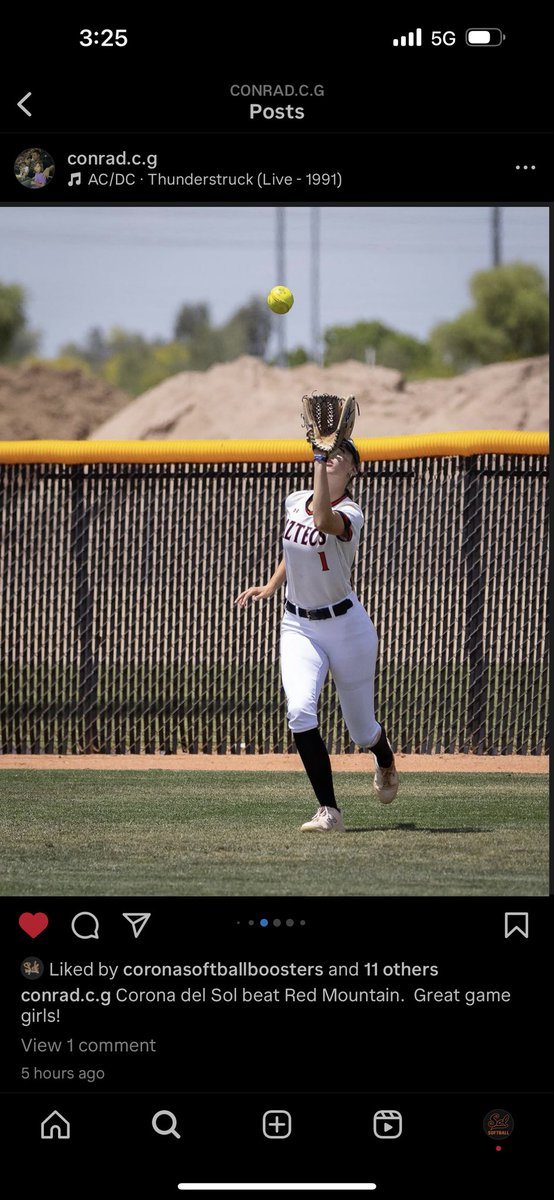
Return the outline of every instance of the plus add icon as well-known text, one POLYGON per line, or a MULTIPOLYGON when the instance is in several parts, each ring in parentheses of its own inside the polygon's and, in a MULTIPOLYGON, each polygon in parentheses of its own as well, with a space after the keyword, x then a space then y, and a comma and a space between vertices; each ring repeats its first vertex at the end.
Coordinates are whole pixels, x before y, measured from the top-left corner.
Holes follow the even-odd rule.
POLYGON ((263 1115, 263 1130, 264 1136, 270 1139, 281 1139, 290 1137, 292 1126, 292 1120, 290 1112, 283 1110, 268 1110, 263 1115))

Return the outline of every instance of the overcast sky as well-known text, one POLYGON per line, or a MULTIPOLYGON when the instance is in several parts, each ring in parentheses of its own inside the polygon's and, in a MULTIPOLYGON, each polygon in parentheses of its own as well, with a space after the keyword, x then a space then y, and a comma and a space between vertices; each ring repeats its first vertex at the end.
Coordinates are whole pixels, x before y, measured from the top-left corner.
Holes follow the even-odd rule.
MULTIPOLYGON (((54 356, 65 341, 80 341, 91 327, 118 325, 151 337, 171 338, 175 315, 181 303, 208 302, 214 324, 220 324, 253 295, 265 295, 275 283, 285 283, 294 292, 295 304, 287 318, 271 317, 274 323, 285 320, 287 347, 311 346, 310 270, 310 209, 286 208, 286 278, 276 278, 275 208, 216 207, 42 208, 38 191, 32 208, 0 207, 0 282, 24 285, 30 326, 41 331, 40 354, 54 356)), ((436 321, 453 318, 469 304, 468 280, 474 271, 492 266, 491 209, 484 207, 452 208, 369 208, 321 208, 320 297, 321 327, 375 319, 424 339, 436 321)), ((537 265, 546 275, 548 263, 548 208, 502 208, 502 261, 523 260, 537 265)))

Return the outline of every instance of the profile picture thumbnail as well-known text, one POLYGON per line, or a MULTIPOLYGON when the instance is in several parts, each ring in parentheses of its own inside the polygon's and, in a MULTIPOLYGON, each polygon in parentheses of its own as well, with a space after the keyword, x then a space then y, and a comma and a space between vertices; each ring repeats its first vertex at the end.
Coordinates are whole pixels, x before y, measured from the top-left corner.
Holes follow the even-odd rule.
POLYGON ((53 158, 46 150, 39 148, 32 148, 22 151, 17 157, 14 164, 14 171, 16 179, 22 186, 32 190, 42 188, 52 181, 55 171, 55 166, 53 158))
POLYGON ((34 956, 27 956, 23 961, 20 968, 23 976, 27 978, 40 978, 44 971, 44 965, 41 959, 34 956))

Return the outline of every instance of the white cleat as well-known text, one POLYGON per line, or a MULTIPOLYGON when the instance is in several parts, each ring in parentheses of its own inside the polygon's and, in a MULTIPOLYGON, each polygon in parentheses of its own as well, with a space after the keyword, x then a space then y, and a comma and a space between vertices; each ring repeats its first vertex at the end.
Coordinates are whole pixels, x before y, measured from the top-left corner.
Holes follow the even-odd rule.
POLYGON ((345 832, 345 828, 342 814, 338 809, 329 807, 320 807, 312 819, 301 826, 302 831, 334 832, 345 832))
POLYGON ((380 801, 385 804, 391 803, 396 797, 399 787, 399 779, 393 758, 391 766, 387 768, 380 767, 375 758, 375 771, 373 787, 380 801))

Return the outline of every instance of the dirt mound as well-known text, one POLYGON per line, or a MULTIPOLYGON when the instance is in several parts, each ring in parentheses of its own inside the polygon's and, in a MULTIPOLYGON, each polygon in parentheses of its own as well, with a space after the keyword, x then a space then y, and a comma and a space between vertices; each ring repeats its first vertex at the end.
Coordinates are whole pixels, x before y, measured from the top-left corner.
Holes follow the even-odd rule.
POLYGON ((158 439, 239 438, 251 437, 282 438, 301 437, 300 404, 302 394, 314 390, 356 395, 360 406, 355 433, 360 437, 395 436, 407 433, 496 428, 546 431, 548 424, 548 360, 547 356, 489 366, 449 379, 406 382, 400 372, 349 361, 325 369, 311 363, 287 370, 270 366, 259 359, 246 356, 201 372, 181 372, 134 399, 79 370, 59 371, 38 365, 27 367, 0 367, 0 440, 50 438, 158 439))
POLYGON ((0 367, 0 440, 43 439, 85 439, 99 423, 106 420, 129 404, 129 394, 115 389, 98 379, 88 376, 80 370, 60 371, 38 365, 26 367, 0 367))
POLYGON ((312 363, 289 369, 274 368, 255 358, 244 356, 230 363, 218 364, 203 372, 184 372, 171 377, 136 399, 91 432, 90 437, 112 439, 151 439, 245 438, 249 437, 286 438, 301 436, 300 401, 303 394, 312 390, 342 394, 354 393, 361 407, 355 430, 359 437, 398 436, 403 434, 476 429, 546 430, 548 426, 548 356, 486 366, 450 379, 434 379, 407 383, 399 371, 370 366, 351 360, 325 369, 312 363))

